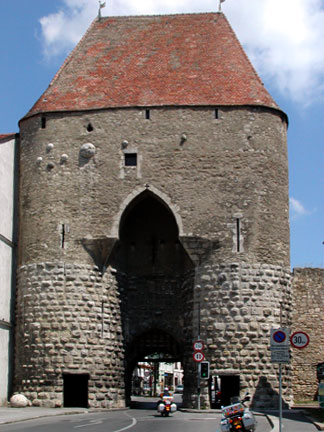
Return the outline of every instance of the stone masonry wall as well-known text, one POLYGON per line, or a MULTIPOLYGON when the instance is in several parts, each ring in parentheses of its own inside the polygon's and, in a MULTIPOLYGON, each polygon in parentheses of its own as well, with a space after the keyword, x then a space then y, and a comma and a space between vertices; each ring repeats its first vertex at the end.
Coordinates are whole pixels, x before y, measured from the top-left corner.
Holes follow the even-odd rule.
POLYGON ((304 331, 310 336, 310 344, 305 349, 293 349, 292 356, 293 378, 292 382, 293 386, 293 392, 295 401, 311 400, 317 400, 317 395, 318 383, 316 373, 316 364, 324 362, 323 330, 324 289, 324 269, 314 268, 295 268, 293 274, 293 280, 292 327, 292 331, 304 331))
MULTIPOLYGON (((261 263, 256 263, 252 265, 244 263, 237 263, 217 265, 210 263, 201 266, 197 272, 195 290, 195 303, 200 303, 201 311, 201 336, 207 345, 205 352, 206 358, 211 364, 211 375, 232 374, 240 376, 242 395, 246 390, 251 394, 253 406, 261 408, 277 406, 278 402, 278 366, 270 363, 270 328, 279 328, 280 320, 280 304, 283 305, 282 319, 284 325, 288 325, 290 321, 291 296, 290 291, 290 273, 288 269, 261 263)), ((283 398, 288 405, 292 402, 290 388, 290 367, 284 366, 285 371, 283 381, 283 398)), ((197 329, 197 323, 193 328, 197 329)))
POLYGON ((19 270, 18 278, 20 288, 17 299, 16 368, 16 383, 15 390, 24 393, 36 406, 63 406, 63 373, 89 373, 89 407, 124 407, 123 345, 120 315, 119 298, 115 289, 115 279, 109 272, 102 276, 90 266, 76 264, 50 263, 45 262, 23 266, 19 270))
POLYGON ((62 261, 92 263, 88 254, 79 244, 87 236, 98 238, 105 236, 116 237, 123 202, 136 190, 152 187, 168 198, 175 207, 182 224, 182 235, 216 240, 220 244, 218 260, 224 261, 236 259, 234 224, 239 219, 241 223, 242 244, 244 251, 241 260, 289 265, 288 187, 286 139, 286 124, 277 112, 254 108, 221 108, 217 120, 213 108, 178 108, 151 109, 150 121, 145 119, 145 109, 121 109, 84 113, 47 114, 46 128, 42 130, 40 115, 21 122, 20 192, 20 262, 62 261), (124 167, 124 155, 128 152, 137 152, 138 163, 137 167, 124 167), (93 145, 94 155, 88 159, 81 156, 81 148, 87 143, 93 145), (64 229, 64 247, 62 247, 62 233, 64 229), (86 131, 90 123, 93 131, 86 131), (187 140, 180 139, 184 133, 187 140))

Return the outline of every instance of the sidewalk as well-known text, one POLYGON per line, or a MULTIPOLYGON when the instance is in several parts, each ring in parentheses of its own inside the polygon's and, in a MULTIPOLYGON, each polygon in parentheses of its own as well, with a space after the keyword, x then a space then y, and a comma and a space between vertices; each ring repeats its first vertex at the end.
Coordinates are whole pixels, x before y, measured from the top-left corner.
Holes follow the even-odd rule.
POLYGON ((84 408, 54 408, 32 407, 18 408, 0 407, 0 425, 4 424, 11 423, 33 419, 43 417, 55 416, 62 415, 77 414, 88 413, 88 410, 84 408))
MULTIPOLYGON (((316 420, 315 416, 312 416, 309 412, 305 411, 310 408, 314 408, 319 409, 317 405, 317 407, 304 406, 306 407, 300 406, 296 406, 292 408, 293 409, 283 411, 283 417, 285 417, 285 413, 289 415, 292 417, 296 414, 296 417, 301 414, 304 417, 310 421, 317 429, 317 430, 321 430, 324 431, 324 423, 322 423, 316 420)), ((273 428, 271 432, 279 432, 279 422, 278 413, 276 412, 267 411, 265 413, 271 424, 272 424, 273 428)))

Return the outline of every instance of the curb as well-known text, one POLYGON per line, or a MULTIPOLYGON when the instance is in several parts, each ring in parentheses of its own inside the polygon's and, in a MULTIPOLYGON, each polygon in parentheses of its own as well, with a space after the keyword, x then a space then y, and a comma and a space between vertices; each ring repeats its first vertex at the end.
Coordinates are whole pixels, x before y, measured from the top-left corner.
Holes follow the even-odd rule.
POLYGON ((318 430, 324 431, 324 424, 317 421, 311 417, 305 414, 304 413, 305 418, 306 418, 312 422, 318 430))
MULTIPOLYGON (((73 411, 68 411, 60 412, 56 410, 58 409, 53 408, 53 412, 47 412, 42 414, 41 412, 35 413, 36 414, 31 413, 25 417, 21 418, 5 419, 1 422, 1 409, 0 412, 0 426, 8 424, 12 424, 22 422, 44 418, 48 418, 57 416, 61 416, 76 415, 93 413, 98 412, 106 412, 121 411, 125 411, 130 408, 114 408, 110 409, 100 408, 88 408, 90 409, 85 408, 73 411)), ((16 410, 25 409, 23 408, 10 408, 8 409, 16 410)))
POLYGON ((277 417, 266 414, 265 415, 269 422, 272 427, 271 432, 279 432, 279 419, 277 417))
POLYGON ((88 412, 84 411, 73 411, 73 412, 53 413, 54 414, 47 413, 41 414, 37 414, 30 416, 21 418, 13 419, 8 419, 1 421, 0 419, 0 426, 8 424, 12 424, 22 422, 39 419, 42 418, 53 417, 57 416, 74 415, 86 414, 88 412))

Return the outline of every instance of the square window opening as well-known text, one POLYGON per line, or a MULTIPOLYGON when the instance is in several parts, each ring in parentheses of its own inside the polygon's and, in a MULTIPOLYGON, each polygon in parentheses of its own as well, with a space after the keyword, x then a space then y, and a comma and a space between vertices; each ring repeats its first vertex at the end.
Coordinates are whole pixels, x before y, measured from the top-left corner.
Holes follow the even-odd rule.
POLYGON ((125 152, 124 157, 125 166, 137 166, 137 153, 126 153, 125 152))

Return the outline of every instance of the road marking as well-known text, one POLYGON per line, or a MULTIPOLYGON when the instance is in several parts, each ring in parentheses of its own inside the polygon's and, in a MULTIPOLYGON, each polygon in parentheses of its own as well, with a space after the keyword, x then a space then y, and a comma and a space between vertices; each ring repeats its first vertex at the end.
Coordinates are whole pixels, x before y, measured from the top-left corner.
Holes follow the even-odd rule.
POLYGON ((101 424, 102 424, 104 419, 99 419, 95 420, 90 420, 90 423, 85 424, 76 426, 74 426, 74 428, 78 428, 90 426, 101 424))
POLYGON ((198 421, 213 420, 217 420, 217 417, 206 417, 208 418, 204 417, 206 418, 191 418, 186 420, 194 421, 198 421))
MULTIPOLYGON (((75 426, 73 427, 75 428, 79 428, 92 426, 100 424, 102 424, 104 419, 99 419, 95 420, 90 420, 90 422, 86 424, 75 426)), ((131 418, 132 419, 132 423, 129 425, 123 428, 113 431, 111 432, 121 432, 131 428, 131 427, 135 426, 137 422, 135 418, 131 417, 127 414, 125 414, 126 416, 131 418)))
POLYGON ((121 432, 125 430, 129 429, 134 426, 136 425, 137 421, 135 418, 131 417, 127 414, 125 414, 126 416, 131 418, 132 419, 132 423, 129 425, 123 428, 113 431, 114 432, 121 432))

